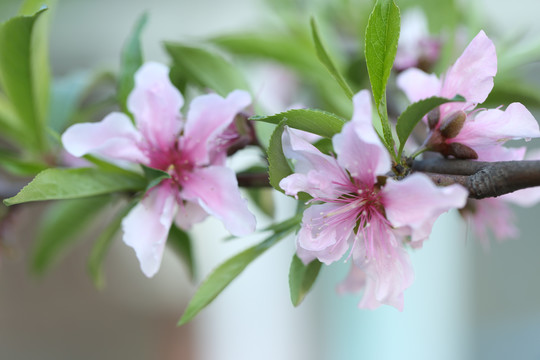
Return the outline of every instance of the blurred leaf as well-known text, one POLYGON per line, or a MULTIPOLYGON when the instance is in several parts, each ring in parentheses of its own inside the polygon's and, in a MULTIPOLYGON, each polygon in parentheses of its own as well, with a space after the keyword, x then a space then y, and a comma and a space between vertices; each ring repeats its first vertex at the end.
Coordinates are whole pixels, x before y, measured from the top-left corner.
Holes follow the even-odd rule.
POLYGON ((343 77, 334 64, 332 60, 326 51, 321 41, 314 18, 311 18, 310 24, 311 24, 312 35, 317 55, 317 56, 322 63, 327 69, 343 90, 349 99, 352 99, 353 95, 352 91, 343 77))
POLYGON ((118 97, 119 103, 123 112, 128 113, 127 104, 127 99, 134 86, 134 74, 143 65, 143 57, 140 39, 143 29, 148 20, 148 14, 144 13, 139 18, 136 23, 123 48, 121 55, 121 60, 119 77, 118 82, 118 97))
POLYGON ((332 140, 328 138, 322 138, 313 143, 314 146, 320 151, 325 154, 329 155, 333 153, 334 151, 332 140))
POLYGON ((286 119, 286 125, 301 130, 305 131, 325 137, 332 138, 335 134, 340 132, 342 127, 345 122, 343 119, 331 113, 319 110, 309 109, 294 109, 284 112, 269 116, 253 116, 249 120, 260 121, 275 124, 279 124, 284 119, 286 119))
POLYGON ((305 266, 295 253, 290 266, 289 277, 289 282, 291 301, 295 307, 300 304, 311 289, 319 273, 322 263, 316 259, 305 266))
POLYGON ((136 203, 137 202, 132 202, 118 213, 96 240, 90 254, 87 265, 88 272, 92 279, 96 288, 101 289, 104 287, 105 283, 102 267, 105 257, 121 225, 122 220, 126 216, 136 203))
POLYGON ((11 174, 18 176, 34 176, 38 173, 46 169, 48 166, 42 163, 35 162, 31 161, 27 161, 23 160, 16 154, 0 149, 0 167, 4 170, 11 174))
POLYGON ((536 84, 527 83, 522 80, 516 79, 507 79, 498 77, 495 82, 495 85, 493 89, 490 93, 487 99, 482 105, 484 107, 497 107, 501 105, 508 105, 513 102, 518 102, 522 103, 527 107, 531 107, 540 108, 540 88, 536 84))
POLYGON ((167 244, 181 257, 185 264, 187 268, 189 275, 192 280, 194 279, 195 271, 193 252, 191 241, 189 234, 183 230, 179 228, 174 224, 173 224, 170 229, 168 236, 167 244))
POLYGON ((165 47, 172 59, 171 78, 175 74, 180 74, 198 86, 211 89, 220 95, 225 96, 232 91, 236 89, 250 90, 241 72, 222 57, 216 54, 200 48, 192 47, 176 43, 166 42, 165 47))
POLYGON ((90 198, 56 202, 49 207, 43 220, 35 246, 32 259, 32 270, 40 275, 51 266, 54 261, 58 259, 62 252, 77 239, 90 222, 111 200, 108 196, 90 198))
POLYGON ((283 152, 282 143, 282 135, 286 121, 284 118, 276 128, 270 139, 269 147, 267 151, 269 167, 269 180, 271 185, 277 190, 284 193, 284 190, 279 186, 279 182, 284 178, 292 174, 293 172, 283 152))
POLYGON ((41 10, 33 16, 22 16, 13 18, 4 23, 0 27, 0 75, 2 87, 13 106, 22 125, 21 129, 26 135, 25 146, 29 149, 40 151, 45 148, 45 141, 44 136, 46 108, 48 104, 49 71, 47 59, 47 54, 41 33, 34 36, 37 20, 45 10, 41 10))
POLYGON ((401 158, 401 155, 406 142, 413 130, 420 120, 429 112, 440 105, 450 102, 466 101, 463 97, 458 95, 452 99, 437 97, 432 97, 424 99, 410 105, 398 118, 396 128, 396 132, 400 143, 398 153, 398 158, 401 158))
POLYGON ((36 201, 79 198, 93 196, 122 191, 138 191, 144 189, 147 184, 145 180, 142 176, 126 171, 123 172, 92 168, 60 169, 53 168, 45 170, 39 174, 15 196, 3 201, 5 205, 12 205, 27 202, 36 201))
POLYGON ((289 229, 270 236, 262 242, 242 252, 231 258, 216 268, 203 282, 199 287, 177 325, 183 325, 187 323, 192 319, 203 309, 213 301, 249 264, 268 249, 289 234, 294 228, 289 229))
POLYGON ((365 39, 365 55, 369 77, 376 107, 381 120, 383 130, 384 142, 390 153, 394 156, 393 141, 392 135, 388 120, 386 105, 386 85, 392 69, 394 60, 397 50, 400 28, 400 14, 399 9, 392 0, 378 0, 369 18, 365 39))

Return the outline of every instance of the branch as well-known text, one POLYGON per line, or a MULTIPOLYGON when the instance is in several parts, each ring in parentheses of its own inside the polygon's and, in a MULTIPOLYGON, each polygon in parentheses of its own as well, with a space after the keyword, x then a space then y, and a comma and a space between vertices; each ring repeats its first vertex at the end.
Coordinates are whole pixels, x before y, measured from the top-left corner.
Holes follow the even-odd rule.
POLYGON ((466 160, 431 159, 427 160, 414 161, 411 168, 415 171, 426 172, 438 185, 449 185, 455 183, 461 184, 468 189, 470 198, 480 199, 488 197, 494 197, 498 196, 529 187, 540 186, 540 161, 515 161, 493 162, 481 162, 466 160))
POLYGON ((251 188, 270 187, 269 177, 267 172, 262 173, 238 173, 237 176, 238 185, 241 187, 251 188))

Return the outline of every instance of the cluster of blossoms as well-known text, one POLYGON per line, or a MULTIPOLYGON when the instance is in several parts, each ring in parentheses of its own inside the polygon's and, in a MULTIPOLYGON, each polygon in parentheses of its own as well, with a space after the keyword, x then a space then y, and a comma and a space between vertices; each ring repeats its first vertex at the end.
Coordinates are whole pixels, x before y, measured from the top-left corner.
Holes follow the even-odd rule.
MULTIPOLYGON (((482 237, 487 226, 492 227, 498 237, 515 235, 516 230, 508 222, 509 210, 502 201, 529 202, 540 199, 539 189, 522 190, 499 199, 468 200, 468 191, 460 185, 436 186, 425 173, 413 173, 402 178, 395 175, 391 157, 372 125, 372 107, 369 92, 361 91, 353 97, 354 115, 332 139, 335 156, 324 154, 311 144, 305 133, 286 127, 282 135, 283 153, 295 164, 295 172, 281 180, 280 185, 287 195, 297 197, 301 191, 313 197, 304 213, 297 239, 297 255, 306 264, 316 259, 328 265, 345 257, 352 260, 350 273, 338 289, 344 292, 364 291, 359 307, 372 309, 384 304, 403 310, 403 293, 412 283, 414 277, 407 251, 408 247, 419 248, 428 237, 437 218, 451 209, 461 209, 463 215, 473 220, 477 233, 482 237)), ((147 191, 142 199, 122 221, 124 243, 134 248, 144 273, 150 278, 158 271, 169 230, 173 223, 186 230, 210 214, 218 218, 233 235, 245 235, 255 230, 255 221, 239 191, 235 173, 225 165, 228 150, 241 142, 234 119, 251 101, 248 93, 237 90, 223 98, 215 94, 202 95, 192 101, 185 120, 179 115, 184 99, 168 78, 168 67, 148 62, 135 74, 135 86, 128 99, 128 108, 135 120, 122 113, 111 113, 99 123, 73 125, 63 134, 62 140, 67 152, 78 157, 91 153, 117 162, 140 164, 167 172, 171 176, 147 191)), ((512 103, 505 109, 477 109, 477 105, 485 101, 492 88, 497 66, 495 46, 481 31, 441 79, 415 68, 406 69, 397 77, 398 85, 412 102, 435 96, 451 98, 461 94, 466 101, 447 103, 429 113, 424 120, 429 132, 418 153, 428 150, 453 158, 489 161, 523 159, 526 148, 507 148, 503 145, 507 140, 540 137, 537 121, 522 104, 512 103)))
MULTIPOLYGON (((464 208, 461 213, 472 218, 478 234, 483 236, 486 226, 493 226, 497 235, 514 235, 514 230, 508 222, 508 211, 501 199, 467 200, 468 191, 459 185, 438 187, 424 174, 414 173, 399 181, 394 179, 390 157, 372 126, 371 105, 368 93, 364 90, 354 97, 354 116, 332 140, 336 157, 323 154, 316 148, 287 129, 283 136, 284 153, 287 157, 296 161, 294 174, 283 179, 280 184, 288 195, 296 196, 300 192, 305 192, 312 196, 311 205, 304 213, 297 241, 297 254, 306 264, 315 259, 328 264, 340 259, 348 252, 353 261, 349 275, 339 287, 340 291, 351 292, 364 291, 359 308, 375 308, 385 303, 401 310, 403 306, 403 291, 412 284, 413 274, 405 246, 419 247, 427 239, 438 216, 453 208, 464 208)), ((413 103, 434 96, 452 98, 460 94, 466 101, 443 104, 424 119, 430 131, 421 149, 437 152, 447 157, 488 161, 522 160, 526 148, 504 148, 503 143, 511 139, 527 139, 540 136, 539 124, 521 103, 510 104, 506 109, 476 109, 477 104, 484 102, 492 89, 497 67, 497 60, 494 45, 484 32, 480 32, 442 79, 414 67, 399 74, 398 85, 413 103)), ((533 193, 540 200, 540 190, 526 189, 506 196, 507 200, 522 201, 533 193)))
POLYGON ((153 276, 159 269, 170 227, 174 221, 178 227, 186 230, 210 214, 219 219, 232 234, 239 236, 255 231, 255 217, 249 212, 246 201, 240 196, 235 171, 225 166, 227 151, 238 139, 239 135, 235 127, 234 120, 238 113, 251 103, 250 95, 243 91, 233 91, 225 99, 215 94, 202 95, 192 101, 185 121, 179 113, 183 104, 183 97, 169 80, 169 70, 166 66, 155 63, 147 63, 140 68, 135 76, 135 86, 128 99, 128 108, 135 118, 135 126, 128 115, 117 112, 111 113, 98 123, 87 123, 72 125, 61 137, 66 150, 71 154, 78 157, 91 153, 110 160, 140 164, 167 172, 171 176, 147 191, 143 198, 122 221, 124 243, 134 248, 144 274, 149 277, 153 276))

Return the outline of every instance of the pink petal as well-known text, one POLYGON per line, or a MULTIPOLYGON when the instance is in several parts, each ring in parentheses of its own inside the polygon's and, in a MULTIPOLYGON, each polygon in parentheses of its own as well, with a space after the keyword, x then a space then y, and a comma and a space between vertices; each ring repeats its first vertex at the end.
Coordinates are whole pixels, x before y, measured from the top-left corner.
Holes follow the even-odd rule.
POLYGON ((460 132, 451 142, 459 142, 471 147, 491 145, 499 145, 510 139, 529 139, 535 137, 540 137, 540 131, 538 123, 532 114, 520 103, 511 103, 504 112, 498 109, 492 109, 478 112, 473 118, 469 117, 460 132))
POLYGON ((95 123, 82 123, 73 125, 66 130, 62 136, 62 142, 66 150, 71 154, 78 157, 91 153, 113 159, 131 161, 131 162, 147 164, 150 161, 140 148, 140 144, 142 140, 141 134, 136 130, 131 121, 125 114, 114 112, 105 117, 102 121, 95 123))
POLYGON ((193 225, 202 221, 209 215, 197 202, 186 201, 179 205, 178 210, 175 220, 175 224, 182 229, 186 230, 190 230, 193 225))
POLYGON ((494 44, 486 35, 484 31, 480 31, 478 35, 474 38, 455 63, 447 72, 444 81, 441 92, 441 96, 451 98, 458 94, 463 96, 470 103, 483 103, 493 88, 493 78, 497 71, 497 58, 494 44))
POLYGON ((250 234, 255 230, 256 221, 254 216, 248 209, 246 200, 242 198, 234 171, 226 167, 218 166, 210 166, 205 168, 195 168, 193 172, 181 179, 183 188, 182 195, 184 199, 196 202, 208 213, 222 221, 229 232, 234 235, 239 236, 250 234))
POLYGON ((306 264, 315 258, 326 264, 329 264, 340 259, 345 253, 349 247, 349 242, 354 236, 354 227, 356 224, 356 218, 345 219, 344 221, 334 222, 332 216, 325 216, 325 214, 330 213, 339 207, 338 205, 326 203, 319 205, 313 205, 304 211, 301 228, 298 234, 297 241, 297 254, 306 264))
POLYGON ((171 84, 169 77, 169 69, 164 65, 158 63, 150 62, 145 64, 135 73, 135 86, 128 98, 128 108, 134 116, 137 126, 146 140, 150 143, 151 147, 166 151, 172 148, 178 136, 182 126, 180 118, 180 109, 183 104, 183 98, 179 91, 171 84))
POLYGON ((124 234, 123 239, 126 244, 134 249, 139 260, 142 271, 148 277, 153 277, 159 269, 161 262, 165 245, 173 220, 177 206, 176 197, 177 191, 170 181, 164 181, 159 185, 149 190, 140 203, 136 205, 122 221, 122 227, 124 234))
POLYGON ((494 145, 496 146, 475 147, 474 149, 478 156, 478 161, 502 161, 523 160, 525 153, 526 149, 525 147, 513 148, 507 148, 501 145, 494 145))
POLYGON ((337 290, 338 294, 355 293, 359 292, 365 288, 366 284, 366 275, 364 271, 360 268, 354 265, 354 262, 350 267, 349 272, 343 282, 338 285, 337 290))
POLYGON ((392 256, 386 256, 382 257, 377 261, 368 260, 362 253, 362 248, 359 248, 353 255, 355 260, 354 265, 365 273, 365 288, 363 296, 358 306, 360 308, 375 309, 384 304, 392 306, 402 312, 404 304, 404 291, 411 286, 414 280, 414 273, 407 252, 402 248, 398 246, 393 249, 392 256))
POLYGON ((531 187, 500 196, 499 198, 517 205, 524 207, 530 207, 534 206, 540 202, 540 187, 531 187))
POLYGON ((289 127, 285 127, 282 137, 282 142, 284 154, 287 158, 295 160, 295 173, 281 180, 280 187, 285 190, 286 194, 296 196, 299 191, 303 191, 316 198, 335 198, 344 192, 343 187, 336 184, 349 184, 350 180, 344 171, 338 164, 335 158, 322 153, 310 143, 292 131, 289 127))
POLYGON ((220 145, 218 136, 225 131, 234 120, 235 116, 242 110, 251 103, 251 98, 248 92, 240 90, 235 90, 228 95, 226 99, 216 94, 208 94, 197 97, 191 102, 183 135, 181 141, 181 148, 190 158, 195 163, 199 165, 206 165, 210 163, 212 152, 220 145))
POLYGON ((366 91, 361 91, 353 98, 354 106, 354 110, 353 119, 344 125, 341 132, 333 137, 333 143, 338 159, 338 163, 350 172, 351 176, 359 180, 365 185, 372 186, 376 181, 376 176, 384 174, 391 169, 391 161, 388 152, 381 142, 372 125, 371 104, 369 93, 366 91))
POLYGON ((428 74, 416 68, 412 68, 403 72, 397 76, 397 85, 406 95, 410 102, 414 103, 414 102, 434 96, 439 96, 441 91, 441 83, 435 74, 428 74))
POLYGON ((412 241, 420 241, 427 238, 436 219, 443 213, 453 208, 461 208, 465 205, 468 195, 467 190, 459 185, 454 185, 443 187, 437 187, 425 174, 415 173, 400 181, 392 179, 388 179, 383 189, 381 190, 387 218, 394 227, 407 227, 411 229, 412 241))

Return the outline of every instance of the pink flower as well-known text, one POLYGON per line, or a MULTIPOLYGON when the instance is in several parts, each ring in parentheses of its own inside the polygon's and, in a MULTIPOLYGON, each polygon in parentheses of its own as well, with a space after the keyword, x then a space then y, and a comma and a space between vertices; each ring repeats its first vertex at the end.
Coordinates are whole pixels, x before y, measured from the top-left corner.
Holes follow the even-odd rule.
POLYGON ((407 254, 403 248, 403 240, 408 236, 413 243, 420 243, 428 237, 432 226, 438 216, 449 209, 464 206, 468 191, 458 185, 441 188, 434 185, 427 176, 417 173, 399 181, 386 176, 391 169, 391 160, 371 124, 371 105, 368 91, 362 91, 353 98, 355 110, 352 121, 344 125, 341 133, 334 136, 333 143, 337 158, 323 154, 312 145, 287 128, 283 135, 284 154, 295 161, 295 173, 283 179, 280 183, 286 194, 295 196, 302 191, 312 196, 311 205, 304 213, 301 227, 297 240, 297 254, 305 264, 316 258, 328 265, 339 259, 351 248, 355 269, 364 273, 365 291, 359 307, 374 308, 382 304, 389 304, 401 310, 403 306, 403 291, 411 284, 413 277, 407 254))
POLYGON ((76 157, 91 153, 109 159, 141 164, 168 172, 172 176, 146 192, 144 197, 122 221, 124 243, 134 248, 144 274, 151 278, 159 269, 168 233, 173 221, 181 228, 188 229, 195 223, 201 221, 209 214, 218 218, 233 235, 245 235, 255 230, 255 218, 248 210, 246 201, 241 197, 234 171, 225 166, 226 151, 231 139, 231 127, 236 114, 251 103, 249 94, 243 91, 234 91, 224 98, 214 94, 199 96, 191 102, 186 121, 181 118, 180 109, 183 104, 183 97, 171 83, 168 76, 169 70, 166 66, 156 63, 146 63, 135 73, 135 86, 128 99, 128 107, 135 119, 135 126, 126 114, 115 112, 110 114, 98 123, 86 123, 73 125, 62 135, 62 141, 67 151, 76 157))
POLYGON ((402 71, 413 67, 424 68, 430 68, 439 58, 441 45, 440 41, 429 34, 427 20, 424 13, 418 7, 405 13, 402 18, 400 36, 394 66, 395 70, 402 71))
POLYGON ((431 150, 440 152, 446 156, 450 155, 460 158, 469 158, 483 160, 497 159, 504 160, 512 151, 499 146, 510 139, 528 139, 540 136, 540 130, 537 122, 529 111, 520 103, 512 103, 504 111, 499 109, 483 110, 474 110, 476 105, 485 101, 493 87, 493 79, 497 70, 497 59, 494 45, 482 30, 471 42, 462 54, 441 80, 433 74, 429 75, 418 69, 409 69, 399 75, 397 81, 398 85, 405 93, 412 103, 433 96, 452 98, 457 95, 463 96, 467 101, 444 104, 438 108, 438 113, 434 112, 427 118, 431 132, 426 142, 426 147, 431 150))
MULTIPOLYGON (((516 218, 510 206, 512 204, 524 207, 531 207, 540 202, 540 187, 533 187, 520 190, 494 198, 489 198, 478 200, 468 199, 467 204, 460 212, 471 227, 476 237, 486 249, 489 247, 489 238, 488 233, 491 232, 499 242, 511 238, 517 238, 519 235, 519 230, 514 223, 516 218)), ((523 160, 524 158, 525 148, 515 148, 513 153, 515 157, 510 157, 506 160, 523 160)), ((540 151, 533 151, 525 157, 526 160, 540 160, 540 151)))

